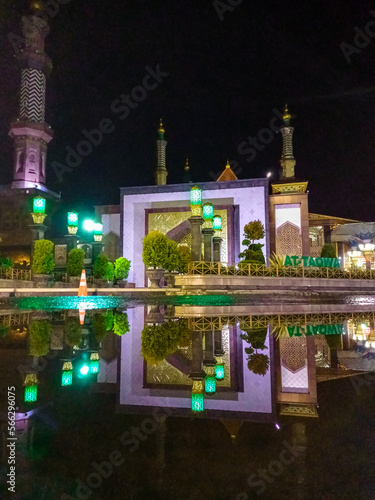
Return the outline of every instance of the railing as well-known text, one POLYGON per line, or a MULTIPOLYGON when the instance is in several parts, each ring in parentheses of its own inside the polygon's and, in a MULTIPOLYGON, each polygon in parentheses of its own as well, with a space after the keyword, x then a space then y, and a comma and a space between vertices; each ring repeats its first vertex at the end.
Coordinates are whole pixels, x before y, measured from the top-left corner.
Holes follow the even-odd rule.
POLYGON ((238 265, 229 265, 217 262, 191 261, 188 265, 188 275, 208 275, 231 276, 235 276, 278 277, 320 278, 353 279, 375 279, 375 270, 350 269, 346 269, 323 267, 322 268, 298 266, 294 267, 273 265, 269 267, 262 264, 239 263, 238 265))
POLYGON ((0 267, 0 279, 19 280, 26 281, 30 281, 31 279, 31 270, 20 269, 12 268, 6 268, 0 267))
POLYGON ((60 282, 67 283, 68 281, 68 277, 66 272, 59 271, 55 271, 54 273, 53 271, 53 281, 56 282, 60 282))

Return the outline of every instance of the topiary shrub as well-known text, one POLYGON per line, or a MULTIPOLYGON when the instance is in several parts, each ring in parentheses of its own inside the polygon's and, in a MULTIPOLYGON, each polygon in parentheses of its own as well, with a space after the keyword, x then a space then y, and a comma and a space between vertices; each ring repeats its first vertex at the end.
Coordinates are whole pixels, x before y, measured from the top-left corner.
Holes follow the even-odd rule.
POLYGON ((85 253, 83 249, 75 248, 70 250, 68 254, 67 271, 69 276, 76 277, 81 275, 83 268, 84 270, 84 265, 85 253))
POLYGON ((113 332, 117 335, 121 336, 125 334, 130 331, 130 325, 129 327, 128 317, 126 312, 122 313, 120 313, 116 312, 114 316, 113 327, 113 332))
POLYGON ((178 246, 176 242, 168 239, 167 243, 167 247, 164 260, 163 267, 163 268, 169 272, 173 272, 174 271, 179 267, 180 261, 180 255, 178 250, 178 246))
POLYGON ((96 257, 93 268, 93 272, 94 278, 100 279, 104 278, 107 272, 109 259, 108 258, 104 253, 101 253, 96 257))
POLYGON ((11 258, 7 257, 0 257, 0 267, 3 268, 12 268, 13 266, 13 262, 11 258))
POLYGON ((109 331, 113 329, 114 315, 113 311, 111 309, 104 314, 105 325, 106 331, 109 331))
POLYGON ((35 274, 49 274, 53 271, 55 266, 53 253, 54 243, 48 240, 36 240, 34 248, 33 263, 32 267, 35 274))
POLYGON ((167 252, 168 238, 163 234, 157 231, 153 231, 144 237, 143 241, 143 245, 142 260, 146 267, 155 269, 158 268, 163 268, 165 261, 165 257, 167 252))
POLYGON ((328 243, 326 244, 324 244, 324 245, 321 252, 321 257, 330 258, 337 258, 336 250, 336 246, 332 244, 328 243))
POLYGON ((65 341, 70 347, 79 346, 82 340, 82 331, 79 318, 71 317, 66 320, 65 325, 65 341))
POLYGON ((248 369, 254 373, 255 374, 265 376, 269 368, 270 361, 268 356, 263 354, 257 354, 257 353, 251 355, 248 360, 248 369))
POLYGON ((149 363, 156 364, 165 359, 167 356, 176 352, 179 346, 187 346, 190 342, 190 330, 188 333, 187 320, 172 321, 174 320, 158 325, 147 325, 142 332, 142 355, 149 363))
POLYGON ((49 347, 51 331, 51 324, 47 321, 40 320, 36 320, 29 323, 29 355, 39 357, 47 355, 49 351, 49 347))
POLYGON ((105 314, 100 313, 93 315, 92 324, 92 331, 95 338, 99 343, 106 337, 107 333, 105 314))
POLYGON ((104 277, 107 281, 111 281, 111 283, 114 279, 115 272, 114 268, 114 264, 111 262, 107 262, 107 266, 106 271, 104 277))
POLYGON ((191 260, 191 252, 190 248, 186 245, 181 245, 179 246, 178 247, 179 259, 179 263, 176 269, 181 274, 187 274, 188 270, 188 265, 191 260))
POLYGON ((118 280, 125 280, 128 278, 129 272, 131 265, 131 261, 127 259, 125 257, 121 257, 115 260, 115 278, 118 280))
POLYGON ((264 256, 262 250, 263 244, 259 243, 255 243, 255 240, 263 239, 264 235, 264 227, 260 220, 250 222, 244 226, 244 234, 245 238, 241 244, 248 247, 237 256, 242 259, 242 262, 249 263, 265 264, 264 256))

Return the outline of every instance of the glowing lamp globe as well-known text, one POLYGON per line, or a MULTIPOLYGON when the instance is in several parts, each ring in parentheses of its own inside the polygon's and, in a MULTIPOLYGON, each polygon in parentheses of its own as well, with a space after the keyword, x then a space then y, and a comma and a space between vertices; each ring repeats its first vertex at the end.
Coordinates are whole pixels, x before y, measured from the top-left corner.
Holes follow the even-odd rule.
POLYGON ((205 203, 203 206, 203 219, 206 220, 212 220, 213 218, 213 205, 210 203, 205 203))
POLYGON ((73 373, 70 369, 69 371, 64 371, 62 372, 62 376, 61 385, 64 386, 68 386, 72 385, 72 381, 73 373))
POLYGON ((195 412, 200 412, 204 411, 204 398, 203 394, 199 393, 192 393, 191 397, 192 405, 192 411, 195 412))
POLYGON ((45 209, 46 201, 44 198, 40 197, 37 197, 33 199, 33 213, 38 214, 45 214, 45 209))
POLYGON ((225 372, 224 365, 222 364, 218 364, 216 365, 215 366, 215 376, 217 380, 223 380, 225 376, 225 372))
POLYGON ((86 364, 84 364, 80 369, 81 376, 82 375, 86 375, 89 373, 89 369, 90 370, 88 365, 86 364))
POLYGON ((213 229, 216 230, 220 231, 222 228, 222 220, 221 216, 215 215, 213 218, 213 229))
POLYGON ((93 220, 89 219, 86 219, 83 223, 83 227, 85 231, 89 232, 93 232, 95 228, 95 224, 93 220))
POLYGON ((197 186, 195 186, 191 188, 190 193, 190 205, 196 206, 197 205, 201 205, 202 203, 202 189, 201 189, 197 186))
POLYGON ((206 376, 205 379, 205 392, 208 394, 215 394, 216 390, 216 380, 215 376, 206 376))
POLYGON ((67 222, 68 226, 78 226, 78 213, 70 212, 69 212, 67 216, 67 222))
POLYGON ((101 235, 103 231, 103 224, 99 223, 96 223, 94 227, 94 234, 101 235))
POLYGON ((24 400, 26 402, 33 402, 37 401, 37 385, 33 385, 31 386, 27 386, 25 387, 24 400))

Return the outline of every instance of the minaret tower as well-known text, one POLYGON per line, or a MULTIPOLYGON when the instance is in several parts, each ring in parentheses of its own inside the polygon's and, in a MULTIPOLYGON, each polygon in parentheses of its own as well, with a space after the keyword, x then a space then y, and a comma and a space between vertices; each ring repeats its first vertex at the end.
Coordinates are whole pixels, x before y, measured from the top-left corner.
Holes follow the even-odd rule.
POLYGON ((155 176, 157 185, 166 185, 167 181, 167 177, 168 173, 166 167, 166 149, 167 143, 164 138, 165 130, 163 126, 162 119, 160 119, 160 124, 158 129, 157 152, 157 165, 156 172, 155 176))
POLYGON ((290 126, 291 115, 288 110, 288 106, 285 105, 283 113, 283 117, 284 125, 281 129, 283 140, 283 147, 282 154, 280 162, 282 170, 280 176, 281 180, 295 178, 295 166, 296 162, 293 155, 293 134, 294 128, 290 126))
POLYGON ((25 47, 18 53, 17 58, 21 67, 20 111, 17 120, 11 123, 10 135, 14 141, 15 147, 14 170, 12 189, 38 187, 46 184, 46 167, 47 145, 53 137, 52 129, 45 121, 45 107, 46 79, 53 67, 49 57, 44 51, 44 38, 49 34, 49 28, 42 2, 32 1, 30 7, 29 14, 23 16, 21 22, 22 30, 25 40, 25 47))

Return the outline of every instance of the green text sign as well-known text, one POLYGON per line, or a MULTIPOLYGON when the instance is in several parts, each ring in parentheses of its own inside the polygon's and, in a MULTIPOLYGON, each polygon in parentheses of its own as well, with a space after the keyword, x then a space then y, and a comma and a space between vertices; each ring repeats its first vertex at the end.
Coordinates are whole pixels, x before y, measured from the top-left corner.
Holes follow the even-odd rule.
POLYGON ((323 335, 343 334, 343 324, 334 324, 332 325, 309 325, 305 327, 299 326, 288 326, 288 332, 290 337, 303 335, 303 334, 307 336, 320 334, 323 335))
POLYGON ((284 264, 286 266, 297 266, 302 264, 306 267, 321 267, 340 268, 339 262, 337 258, 314 257, 304 256, 300 257, 296 256, 286 256, 284 264))

